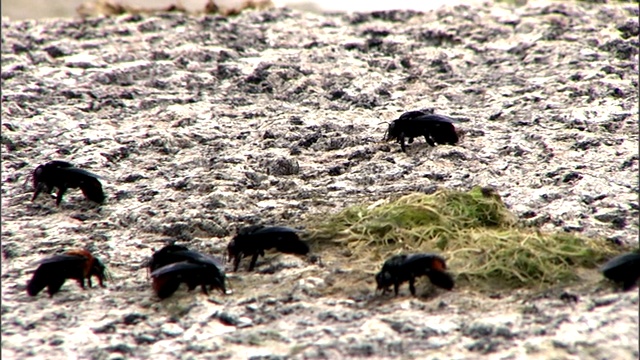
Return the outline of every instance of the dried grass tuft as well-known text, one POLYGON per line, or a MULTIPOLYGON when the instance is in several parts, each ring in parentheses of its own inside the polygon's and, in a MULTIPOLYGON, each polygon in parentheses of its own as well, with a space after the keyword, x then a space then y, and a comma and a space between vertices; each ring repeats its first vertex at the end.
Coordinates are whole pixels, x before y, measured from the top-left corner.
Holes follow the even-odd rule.
POLYGON ((536 229, 519 226, 517 220, 508 210, 499 196, 490 188, 476 187, 467 192, 440 190, 430 195, 417 193, 408 195, 395 200, 351 207, 336 214, 325 216, 309 223, 311 234, 310 241, 325 251, 335 247, 349 257, 349 262, 355 269, 371 273, 376 272, 385 259, 395 254, 411 252, 438 252, 448 260, 449 269, 457 276, 457 281, 478 289, 502 287, 511 288, 547 286, 577 280, 576 267, 593 268, 620 250, 602 239, 589 239, 569 233, 543 233, 536 229))

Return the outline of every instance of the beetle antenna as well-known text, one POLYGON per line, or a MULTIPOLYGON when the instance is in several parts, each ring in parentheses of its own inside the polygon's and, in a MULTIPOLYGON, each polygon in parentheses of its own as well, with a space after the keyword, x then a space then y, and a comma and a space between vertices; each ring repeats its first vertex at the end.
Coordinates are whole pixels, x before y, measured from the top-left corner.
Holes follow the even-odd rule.
POLYGON ((389 133, 388 129, 387 129, 384 134, 383 137, 382 141, 386 141, 388 139, 388 135, 389 133))

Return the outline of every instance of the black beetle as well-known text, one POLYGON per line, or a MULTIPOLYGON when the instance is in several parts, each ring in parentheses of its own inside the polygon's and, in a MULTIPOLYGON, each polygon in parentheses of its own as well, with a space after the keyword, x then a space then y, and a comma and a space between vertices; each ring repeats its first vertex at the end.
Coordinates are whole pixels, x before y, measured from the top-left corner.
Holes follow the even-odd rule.
POLYGON ((234 260, 234 271, 237 271, 241 260, 245 256, 251 255, 252 257, 249 267, 249 271, 253 270, 257 261, 258 256, 264 256, 264 251, 268 249, 274 248, 278 251, 285 253, 305 255, 309 252, 309 247, 305 242, 301 240, 297 234, 297 230, 281 226, 267 227, 260 225, 255 225, 240 229, 237 234, 228 245, 228 251, 229 261, 234 260))
POLYGON ((57 293, 67 279, 73 279, 77 280, 81 288, 85 289, 85 278, 87 280, 89 287, 92 287, 91 277, 94 276, 98 278, 100 287, 105 287, 104 280, 109 278, 106 268, 102 262, 86 250, 80 249, 68 251, 64 254, 52 256, 39 262, 39 266, 33 275, 27 286, 27 293, 31 296, 35 296, 46 287, 50 297, 57 293))
POLYGON ((446 264, 444 258, 435 254, 431 254, 417 253, 419 254, 401 255, 396 255, 386 260, 380 272, 375 276, 377 284, 377 289, 386 292, 392 284, 394 287, 395 295, 398 295, 399 285, 405 281, 409 281, 409 287, 412 295, 416 294, 415 285, 415 278, 421 276, 427 276, 433 285, 449 290, 453 289, 454 285, 454 281, 450 274, 446 272, 446 264))
POLYGON ((622 283, 624 291, 631 290, 640 278, 640 253, 636 252, 632 252, 617 256, 610 260, 602 266, 600 270, 606 278, 618 283, 622 283))
POLYGON ((103 203, 106 198, 99 180, 99 176, 87 171, 74 167, 70 162, 55 160, 39 166, 33 171, 33 185, 35 190, 32 201, 36 199, 40 192, 44 191, 50 194, 54 187, 58 189, 56 197, 56 205, 59 206, 66 191, 70 188, 80 188, 87 199, 99 203, 103 203))
POLYGON ((431 114, 425 111, 410 111, 404 113, 397 119, 391 122, 385 134, 384 140, 388 141, 396 139, 401 145, 402 151, 406 153, 405 138, 409 138, 410 145, 416 137, 424 136, 427 143, 431 146, 436 146, 436 144, 445 144, 454 145, 458 143, 459 139, 458 134, 453 124, 459 121, 444 115, 431 114))
POLYGON ((189 290, 193 290, 199 285, 201 285, 203 293, 208 294, 208 285, 213 289, 219 289, 223 294, 227 292, 225 284, 226 276, 219 261, 212 257, 195 251, 188 250, 186 246, 170 244, 155 252, 147 265, 151 271, 152 282, 152 286, 158 296, 163 299, 172 295, 178 288, 181 283, 186 283, 189 290))
POLYGON ((208 294, 208 285, 213 289, 218 289, 224 294, 226 293, 225 280, 225 274, 219 267, 214 265, 187 261, 181 261, 161 267, 151 273, 152 279, 152 286, 159 298, 163 299, 172 295, 178 288, 181 283, 186 283, 189 291, 194 289, 200 285, 204 294, 208 294))

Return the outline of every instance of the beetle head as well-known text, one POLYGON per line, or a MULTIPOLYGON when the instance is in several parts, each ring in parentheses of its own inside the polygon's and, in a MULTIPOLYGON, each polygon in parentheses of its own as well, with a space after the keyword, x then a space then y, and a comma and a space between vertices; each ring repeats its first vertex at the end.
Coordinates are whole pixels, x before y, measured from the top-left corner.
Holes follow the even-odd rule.
POLYGON ((216 288, 220 290, 224 295, 227 291, 225 282, 226 278, 224 273, 222 273, 212 279, 212 288, 216 288))
POLYGON ((104 280, 110 281, 112 278, 105 265, 97 258, 93 258, 93 259, 89 276, 95 276, 98 278, 100 286, 104 287, 104 280))
POLYGON ((384 291, 393 284, 393 280, 391 275, 389 272, 385 271, 381 271, 375 276, 377 284, 377 289, 375 290, 382 290, 384 291))
POLYGON ((383 140, 388 141, 395 139, 400 135, 400 130, 398 124, 396 124, 397 119, 396 121, 395 119, 394 121, 390 123, 386 132, 383 140))
POLYGON ((37 188, 39 183, 42 181, 43 173, 45 170, 44 165, 39 165, 34 171, 32 175, 33 185, 34 188, 37 188))

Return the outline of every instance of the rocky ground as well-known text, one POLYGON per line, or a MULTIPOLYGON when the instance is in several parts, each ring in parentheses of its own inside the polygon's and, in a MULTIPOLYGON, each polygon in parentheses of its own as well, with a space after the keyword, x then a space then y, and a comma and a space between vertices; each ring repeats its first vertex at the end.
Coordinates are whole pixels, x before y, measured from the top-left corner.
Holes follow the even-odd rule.
POLYGON ((313 265, 293 255, 267 254, 254 273, 228 271, 232 294, 180 292, 161 302, 153 295, 143 262, 168 239, 177 239, 197 250, 220 256, 238 227, 258 222, 303 227, 307 219, 351 205, 439 187, 467 189, 474 185, 494 185, 512 211, 524 221, 550 231, 573 231, 623 244, 638 243, 638 4, 563 3, 512 8, 459 6, 430 13, 401 12, 343 15, 315 15, 283 10, 244 13, 237 17, 165 15, 2 23, 2 358, 163 359, 267 359, 408 358, 434 359, 519 358, 560 359, 629 359, 638 357, 638 291, 621 293, 602 281, 596 271, 584 271, 582 284, 544 290, 482 293, 461 286, 450 292, 428 290, 414 299, 404 287, 399 298, 373 295, 375 263, 367 274, 351 272, 348 254, 336 253, 313 265), (39 259, 75 246, 89 249, 106 263, 113 277, 108 287, 82 290, 70 280, 55 297, 26 295, 25 287, 39 259), (61 158, 103 176, 108 199, 101 207, 88 202, 77 189, 69 192, 59 208, 44 194, 33 203, 30 174, 38 164, 61 158), (465 135, 459 145, 430 148, 418 138, 404 154, 397 144, 381 142, 387 123, 407 110, 430 108, 458 119, 465 135))

